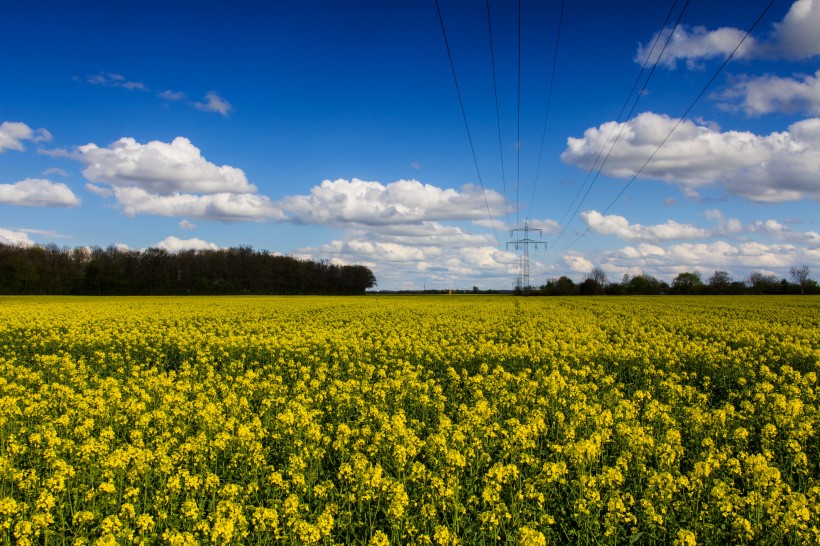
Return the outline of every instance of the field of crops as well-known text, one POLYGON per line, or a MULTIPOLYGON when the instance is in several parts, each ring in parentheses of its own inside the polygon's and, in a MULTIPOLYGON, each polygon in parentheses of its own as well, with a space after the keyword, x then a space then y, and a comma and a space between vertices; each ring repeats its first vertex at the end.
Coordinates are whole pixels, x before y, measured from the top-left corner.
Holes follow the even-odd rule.
POLYGON ((820 363, 820 299, 811 297, 671 298, 517 298, 509 296, 440 297, 87 299, 79 298, 0 298, 0 543, 5 544, 583 544, 800 544, 820 542, 820 433, 817 374, 820 363))

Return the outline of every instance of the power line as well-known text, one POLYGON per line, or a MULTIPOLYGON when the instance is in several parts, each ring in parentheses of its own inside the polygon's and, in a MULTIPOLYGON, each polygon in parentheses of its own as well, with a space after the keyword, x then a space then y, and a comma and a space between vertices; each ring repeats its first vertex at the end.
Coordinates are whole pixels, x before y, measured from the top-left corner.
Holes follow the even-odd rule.
POLYGON ((558 236, 553 243, 553 247, 564 234, 568 226, 576 216, 602 171, 621 135, 626 125, 631 118, 634 111, 650 80, 673 36, 691 0, 687 0, 674 25, 668 36, 664 46, 653 65, 640 91, 637 93, 636 98, 627 116, 621 125, 618 133, 612 145, 597 170, 581 200, 573 212, 570 218, 564 226, 558 236))
POLYGON ((541 141, 535 178, 532 189, 530 202, 528 208, 527 216, 529 216, 532 208, 541 165, 546 132, 550 111, 553 88, 560 40, 565 4, 565 0, 562 0, 557 34, 553 59, 550 83, 549 87, 546 112, 541 141))
POLYGON ((517 158, 516 181, 516 226, 519 222, 519 212, 520 204, 519 200, 520 182, 520 152, 521 148, 520 133, 520 120, 521 98, 521 10, 521 0, 518 0, 518 65, 517 88, 517 129, 516 144, 517 158))
POLYGON ((494 235, 499 247, 500 247, 500 241, 497 234, 492 217, 478 163, 468 123, 465 109, 454 65, 454 63, 446 32, 445 27, 438 0, 435 0, 436 7, 446 48, 457 93, 464 124, 468 139, 477 174, 488 215, 494 235))
MULTIPOLYGON (((674 132, 702 97, 751 33, 756 27, 774 3, 776 0, 770 0, 769 4, 767 5, 731 53, 726 58, 720 66, 676 123, 646 161, 631 178, 625 186, 605 209, 602 213, 602 218, 632 184, 661 148, 668 140, 674 132)), ((560 250, 563 251, 586 235, 594 225, 600 222, 600 221, 589 225, 586 230, 579 235, 571 242, 560 250)))
MULTIPOLYGON (((616 123, 619 123, 636 87, 644 73, 647 65, 670 18, 678 1, 674 0, 661 26, 661 30, 656 35, 649 53, 636 77, 616 119, 616 123)), ((613 125, 594 162, 587 172, 585 179, 572 201, 557 224, 557 226, 563 225, 565 219, 579 197, 586 187, 591 175, 598 163, 611 138, 616 125, 613 125)))
POLYGON ((506 221, 509 226, 509 209, 506 188, 506 180, 504 164, 504 160, 500 119, 500 114, 496 75, 496 69, 494 57, 494 48, 490 6, 490 0, 486 0, 487 19, 488 25, 490 48, 493 79, 493 88, 495 100, 498 140, 501 165, 502 180, 504 196, 506 217, 506 221))

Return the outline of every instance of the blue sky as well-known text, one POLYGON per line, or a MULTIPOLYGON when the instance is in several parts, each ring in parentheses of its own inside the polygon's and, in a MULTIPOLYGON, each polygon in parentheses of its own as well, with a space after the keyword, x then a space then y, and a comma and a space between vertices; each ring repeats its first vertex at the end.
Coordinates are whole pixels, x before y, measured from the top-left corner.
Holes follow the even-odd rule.
POLYGON ((510 288, 519 263, 509 230, 528 221, 547 244, 530 250, 532 284, 565 274, 578 281, 597 265, 613 280, 645 272, 670 282, 678 272, 725 270, 740 281, 756 270, 788 278, 789 267, 805 265, 820 273, 820 32, 820 1, 776 1, 686 118, 677 123, 769 1, 689 2, 630 118, 618 115, 646 59, 641 88, 685 3, 677 1, 664 31, 660 30, 673 2, 565 2, 555 73, 551 78, 561 2, 522 1, 519 87, 518 2, 490 1, 501 138, 499 142, 486 2, 439 0, 478 165, 474 163, 434 1, 270 2, 53 2, 33 0, 5 5, 0 23, 2 90, 0 94, 0 243, 212 249, 244 245, 283 254, 371 266, 382 289, 435 288, 510 288), (544 128, 551 80, 553 85, 545 133, 544 128))

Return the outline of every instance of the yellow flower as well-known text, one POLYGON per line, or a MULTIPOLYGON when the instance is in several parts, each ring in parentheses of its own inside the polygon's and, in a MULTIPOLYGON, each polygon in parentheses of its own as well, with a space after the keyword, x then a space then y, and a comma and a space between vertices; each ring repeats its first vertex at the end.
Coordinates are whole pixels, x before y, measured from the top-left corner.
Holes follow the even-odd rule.
POLYGON ((389 546, 390 542, 387 536, 384 532, 380 530, 376 530, 371 537, 368 543, 368 546, 389 546))

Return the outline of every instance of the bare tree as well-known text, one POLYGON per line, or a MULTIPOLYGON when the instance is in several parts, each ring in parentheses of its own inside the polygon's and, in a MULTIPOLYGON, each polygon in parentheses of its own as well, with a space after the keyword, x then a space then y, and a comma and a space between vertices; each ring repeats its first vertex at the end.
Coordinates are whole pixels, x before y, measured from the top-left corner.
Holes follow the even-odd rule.
POLYGON ((597 283, 601 288, 605 288, 607 284, 607 276, 601 267, 597 266, 592 269, 592 270, 587 276, 588 279, 591 279, 597 283))
POLYGON ((810 271, 808 266, 803 265, 799 267, 791 267, 790 274, 795 283, 799 285, 801 289, 801 295, 805 294, 805 288, 808 283, 810 279, 810 271))
POLYGON ((595 266, 590 273, 585 276, 585 280, 581 285, 581 292, 588 295, 595 294, 599 294, 603 293, 607 285, 607 278, 606 274, 600 266, 595 266))

